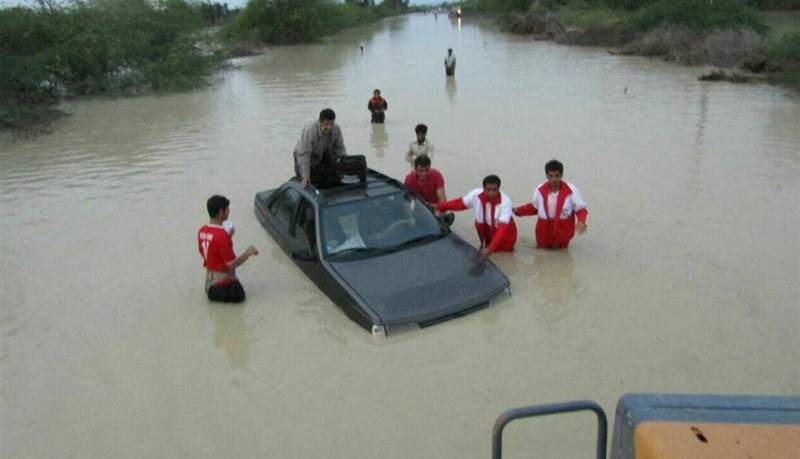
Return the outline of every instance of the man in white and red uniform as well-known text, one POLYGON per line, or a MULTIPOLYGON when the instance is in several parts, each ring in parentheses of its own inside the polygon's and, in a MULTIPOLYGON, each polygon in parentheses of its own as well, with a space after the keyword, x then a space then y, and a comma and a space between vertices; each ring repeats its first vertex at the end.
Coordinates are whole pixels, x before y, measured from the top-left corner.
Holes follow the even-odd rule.
POLYGON ((227 219, 230 213, 229 200, 223 196, 215 195, 207 200, 207 208, 210 218, 209 224, 202 226, 198 232, 198 246, 200 253, 204 260, 204 266, 207 270, 205 286, 208 298, 213 301, 230 302, 238 303, 244 301, 245 297, 244 289, 236 276, 236 268, 244 263, 250 256, 257 255, 258 251, 251 245, 242 255, 237 258, 233 250, 233 243, 230 235, 223 224, 227 219))
POLYGON ((514 214, 521 217, 526 216, 538 215, 538 220, 534 230, 538 248, 567 248, 576 231, 580 234, 586 233, 586 222, 588 211, 577 187, 562 180, 563 172, 563 164, 556 160, 551 160, 545 166, 547 181, 543 183, 534 191, 532 202, 514 209, 514 214))
POLYGON ((501 179, 495 175, 489 175, 483 179, 483 188, 474 190, 462 198, 456 199, 438 204, 437 208, 438 212, 464 210, 472 207, 475 211, 475 226, 481 245, 481 253, 485 258, 494 252, 509 252, 513 251, 517 236, 517 230, 512 215, 513 206, 510 197, 500 190, 501 179))

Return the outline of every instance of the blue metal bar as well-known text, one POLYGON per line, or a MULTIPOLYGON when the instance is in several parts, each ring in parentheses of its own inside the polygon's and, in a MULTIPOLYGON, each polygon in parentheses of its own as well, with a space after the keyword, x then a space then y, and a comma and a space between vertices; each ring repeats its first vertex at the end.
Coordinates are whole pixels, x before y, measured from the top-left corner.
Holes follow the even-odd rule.
POLYGON ((606 459, 607 432, 607 420, 606 415, 602 408, 595 402, 586 400, 517 408, 508 410, 501 414, 497 419, 493 428, 492 447, 492 459, 501 459, 502 455, 502 432, 506 425, 512 421, 517 419, 547 415, 567 413, 579 411, 592 411, 596 414, 598 426, 597 433, 596 459, 606 459))

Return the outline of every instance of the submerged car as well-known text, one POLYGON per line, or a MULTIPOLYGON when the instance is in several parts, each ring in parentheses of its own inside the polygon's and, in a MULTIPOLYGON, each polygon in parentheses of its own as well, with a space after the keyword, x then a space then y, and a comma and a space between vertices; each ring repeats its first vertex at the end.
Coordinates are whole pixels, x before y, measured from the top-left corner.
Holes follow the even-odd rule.
POLYGON ((510 287, 508 279, 491 261, 483 259, 477 250, 451 231, 420 198, 395 179, 369 169, 359 182, 324 188, 302 188, 295 177, 278 188, 257 193, 255 197, 255 213, 261 224, 310 279, 356 323, 375 334, 388 334, 392 327, 413 324, 423 327, 471 312, 488 305, 490 300, 510 287))

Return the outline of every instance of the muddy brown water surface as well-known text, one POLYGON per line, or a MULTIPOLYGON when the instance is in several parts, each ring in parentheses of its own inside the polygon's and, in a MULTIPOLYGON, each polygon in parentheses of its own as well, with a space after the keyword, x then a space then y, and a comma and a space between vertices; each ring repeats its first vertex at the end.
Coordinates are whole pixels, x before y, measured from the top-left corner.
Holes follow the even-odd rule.
MULTIPOLYGON (((503 34, 487 24, 414 14, 344 33, 321 44, 269 49, 264 55, 240 60, 213 87, 184 94, 135 98, 77 100, 64 105, 74 115, 57 123, 51 134, 29 139, 0 138, 0 330, 2 334, 0 396, 2 458, 62 457, 391 457, 488 457, 493 420, 507 407, 584 398, 595 399, 611 414, 620 394, 637 391, 796 394, 800 388, 800 98, 775 87, 704 83, 696 80, 705 69, 676 66, 642 58, 612 56, 602 50, 566 47, 503 34), (366 155, 371 166, 399 178, 409 170, 403 156, 417 122, 426 122, 435 148, 434 166, 444 173, 450 198, 468 192, 488 173, 499 173, 505 191, 520 205, 544 178, 543 164, 554 156, 565 162, 565 177, 579 186, 589 206, 589 231, 564 252, 534 250, 533 219, 521 219, 517 252, 493 256, 511 280, 514 293, 487 309, 425 329, 377 340, 351 321, 295 267, 259 225, 252 211, 254 193, 278 185, 292 174, 291 152, 302 127, 326 105, 335 108, 350 153, 366 155), (254 243, 262 252, 239 270, 249 298, 240 308, 207 303, 195 233, 206 220, 205 199, 215 192, 231 197, 237 251, 254 243), (366 105, 373 89, 380 87, 389 104, 385 126, 370 126, 366 105), (459 57, 455 79, 445 80, 442 63, 447 46, 459 57)), ((593 457, 594 425, 590 414, 511 424, 503 442, 508 456, 593 457)), ((454 230, 475 244, 470 213, 458 215, 454 230)))

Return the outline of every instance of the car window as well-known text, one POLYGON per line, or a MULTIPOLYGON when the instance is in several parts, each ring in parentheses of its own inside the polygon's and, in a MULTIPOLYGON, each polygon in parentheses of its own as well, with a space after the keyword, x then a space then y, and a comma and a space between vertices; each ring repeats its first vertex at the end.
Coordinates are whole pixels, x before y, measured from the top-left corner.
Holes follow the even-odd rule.
POLYGON ((316 229, 314 208, 310 201, 306 199, 302 199, 300 203, 295 225, 293 235, 302 247, 314 253, 316 248, 316 229))
POLYGON ((428 238, 434 238, 446 235, 447 231, 426 205, 409 192, 399 192, 391 194, 329 207, 322 212, 322 241, 324 253, 328 255, 358 252, 368 255, 402 248, 405 244, 428 238))
POLYGON ((269 208, 271 213, 276 216, 278 220, 282 225, 285 230, 288 230, 293 217, 297 209, 297 206, 301 199, 301 195, 296 191, 290 188, 287 188, 270 204, 269 208))

